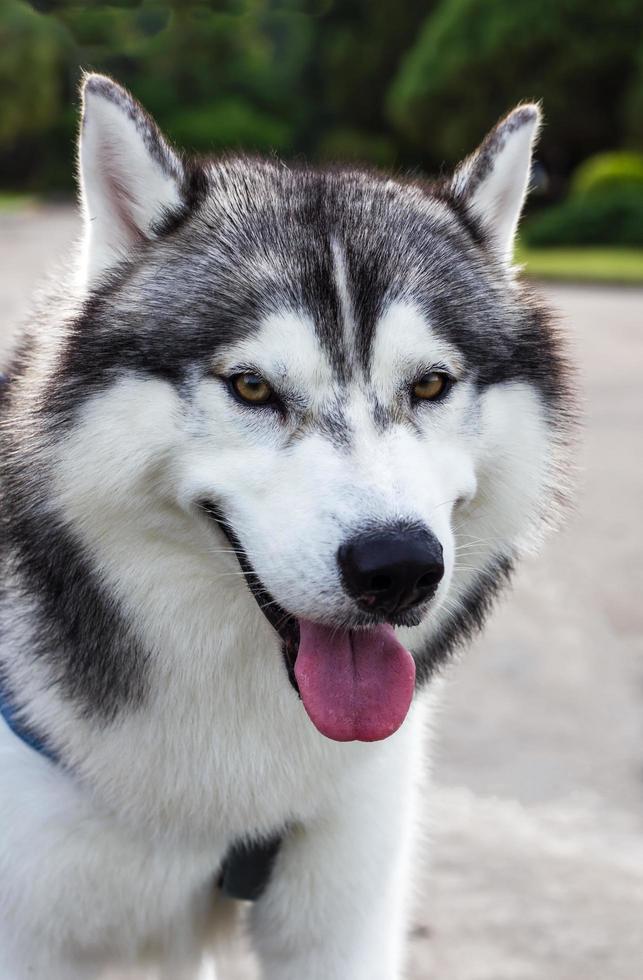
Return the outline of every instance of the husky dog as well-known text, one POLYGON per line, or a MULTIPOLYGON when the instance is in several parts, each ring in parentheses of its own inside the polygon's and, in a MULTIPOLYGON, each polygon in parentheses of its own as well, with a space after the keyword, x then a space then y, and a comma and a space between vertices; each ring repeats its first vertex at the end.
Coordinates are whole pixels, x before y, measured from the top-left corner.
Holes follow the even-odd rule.
POLYGON ((140 965, 169 980, 199 976, 223 892, 251 899, 247 929, 268 980, 393 980, 401 976, 422 728, 435 669, 481 622, 521 551, 537 537, 556 509, 571 397, 560 345, 544 311, 516 280, 511 246, 525 194, 540 110, 523 104, 502 120, 450 179, 430 185, 350 168, 323 170, 240 157, 190 162, 176 153, 134 98, 109 78, 90 74, 84 81, 79 173, 85 229, 80 259, 70 280, 33 315, 3 391, 0 455, 3 544, 0 583, 0 980, 87 980, 140 965))

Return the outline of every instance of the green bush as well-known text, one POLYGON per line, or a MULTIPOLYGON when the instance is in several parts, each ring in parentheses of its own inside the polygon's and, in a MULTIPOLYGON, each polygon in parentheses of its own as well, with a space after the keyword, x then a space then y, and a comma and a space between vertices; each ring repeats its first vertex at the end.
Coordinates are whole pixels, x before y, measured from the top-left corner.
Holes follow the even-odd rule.
MULTIPOLYGON (((95 0, 0 0, 0 149, 0 176, 5 186, 35 190, 71 188, 73 181, 73 146, 77 124, 75 108, 81 68, 107 72, 125 84, 180 146, 203 153, 228 148, 327 159, 361 159, 386 166, 400 163, 400 141, 383 112, 384 97, 403 54, 414 41, 420 24, 437 0, 325 0, 112 0, 108 4, 95 0)), ((416 150, 408 163, 418 163, 416 150)))
POLYGON ((51 128, 51 121, 61 109, 63 95, 61 77, 65 56, 64 33, 57 25, 51 24, 26 5, 16 0, 5 0, 0 17, 0 150, 11 148, 22 139, 33 138, 35 134, 47 133, 51 128))
POLYGON ((374 135, 350 128, 337 128, 325 133, 317 145, 317 154, 323 161, 340 162, 362 162, 367 161, 381 167, 388 167, 393 165, 395 161, 395 145, 390 139, 381 135, 374 135))
POLYGON ((541 157, 553 175, 567 174, 584 159, 607 146, 622 146, 625 127, 625 96, 632 78, 640 44, 641 0, 612 0, 605 2, 569 0, 443 0, 428 18, 404 61, 389 94, 389 113, 401 132, 440 161, 455 162, 479 140, 492 122, 519 100, 543 100, 546 121, 541 141, 541 157))
POLYGON ((582 195, 590 193, 599 193, 614 187, 631 186, 638 187, 643 193, 643 154, 622 151, 600 154, 592 157, 579 166, 573 176, 571 184, 571 194, 576 195, 582 195))
POLYGON ((291 149, 289 127, 283 122, 259 111, 248 102, 241 99, 226 98, 205 106, 181 111, 166 119, 164 125, 169 136, 177 145, 186 150, 204 154, 226 150, 245 149, 254 152, 268 153, 274 150, 284 154, 291 149))
POLYGON ((543 247, 577 245, 600 245, 643 246, 643 187, 624 186, 618 187, 614 186, 602 191, 580 196, 571 197, 561 204, 549 208, 526 222, 521 236, 530 247, 543 247))
POLYGON ((625 103, 626 138, 628 146, 643 152, 643 40, 641 40, 632 79, 630 83, 625 103))
POLYGON ((543 99, 546 120, 540 153, 550 177, 551 197, 561 195, 573 170, 583 159, 610 146, 643 150, 643 49, 639 27, 641 0, 363 0, 5 0, 0 0, 0 178, 4 186, 38 192, 72 186, 77 94, 81 68, 108 72, 123 82, 180 144, 202 151, 228 146, 325 159, 363 159, 379 165, 436 171, 469 151, 498 116, 522 99, 543 99))

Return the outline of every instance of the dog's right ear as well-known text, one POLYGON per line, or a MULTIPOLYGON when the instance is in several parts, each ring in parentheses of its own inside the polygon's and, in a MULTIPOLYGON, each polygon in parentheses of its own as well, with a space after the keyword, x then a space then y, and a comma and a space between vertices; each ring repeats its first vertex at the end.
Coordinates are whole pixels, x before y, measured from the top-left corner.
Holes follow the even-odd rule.
POLYGON ((157 223, 166 215, 179 209, 183 203, 182 193, 185 177, 182 162, 166 141, 151 118, 126 90, 105 75, 89 74, 84 77, 82 89, 83 111, 79 147, 80 194, 85 226, 84 251, 86 285, 92 287, 98 283, 102 275, 128 256, 137 245, 154 236, 157 223))

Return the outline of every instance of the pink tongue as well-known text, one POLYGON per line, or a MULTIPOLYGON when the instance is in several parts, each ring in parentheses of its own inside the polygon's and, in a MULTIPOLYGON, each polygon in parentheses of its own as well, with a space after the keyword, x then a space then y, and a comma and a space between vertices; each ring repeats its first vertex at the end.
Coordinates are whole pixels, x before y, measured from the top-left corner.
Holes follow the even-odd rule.
POLYGON ((311 720, 322 734, 337 741, 374 741, 386 738, 398 729, 407 715, 413 694, 415 681, 415 665, 412 655, 397 641, 392 626, 384 625, 364 631, 345 631, 300 619, 300 642, 294 670, 304 706, 311 720))

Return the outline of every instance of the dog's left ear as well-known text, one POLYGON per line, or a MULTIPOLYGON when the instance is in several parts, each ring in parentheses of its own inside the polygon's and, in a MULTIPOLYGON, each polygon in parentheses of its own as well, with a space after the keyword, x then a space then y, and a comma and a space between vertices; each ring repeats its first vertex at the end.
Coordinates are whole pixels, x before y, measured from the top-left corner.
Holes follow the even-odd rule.
POLYGON ((529 184, 533 146, 537 136, 541 120, 541 112, 536 104, 526 104, 516 108, 500 121, 486 137, 476 152, 466 159, 456 170, 451 182, 451 192, 458 201, 464 203, 476 219, 500 258, 507 263, 511 262, 515 234, 529 184))
POLYGON ((155 228, 164 216, 179 209, 183 205, 184 169, 181 160, 161 134, 153 120, 128 92, 109 77, 89 73, 84 79, 82 88, 83 110, 79 149, 80 193, 85 223, 84 257, 86 282, 90 286, 97 285, 103 274, 128 257, 137 245, 155 236, 155 228))

